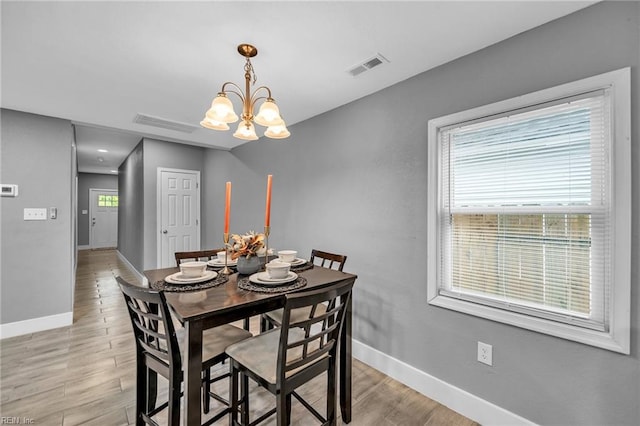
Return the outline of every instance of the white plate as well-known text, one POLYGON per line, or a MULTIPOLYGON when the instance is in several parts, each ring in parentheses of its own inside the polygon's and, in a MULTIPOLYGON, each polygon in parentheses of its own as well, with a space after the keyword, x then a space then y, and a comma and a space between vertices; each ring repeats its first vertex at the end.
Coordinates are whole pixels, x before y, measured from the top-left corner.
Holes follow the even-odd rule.
POLYGON ((291 266, 298 266, 303 264, 307 262, 306 259, 298 258, 291 262, 287 262, 281 261, 278 257, 277 259, 273 259, 278 262, 290 263, 291 266))
MULTIPOLYGON (((225 265, 224 261, 220 261, 218 258, 210 260, 206 263, 210 266, 215 267, 224 267, 225 265)), ((231 260, 227 261, 227 266, 233 266, 237 265, 237 259, 235 260, 231 260)))
POLYGON ((296 273, 290 271, 286 278, 278 279, 270 278, 266 272, 259 272, 254 274, 249 277, 249 280, 254 283, 267 286, 276 286, 284 284, 289 283, 296 280, 298 276, 296 273))
POLYGON ((213 271, 206 270, 202 276, 193 278, 187 278, 183 276, 181 272, 178 272, 165 277, 165 282, 172 284, 193 284, 202 282, 207 281, 213 279, 217 277, 217 272, 213 271))

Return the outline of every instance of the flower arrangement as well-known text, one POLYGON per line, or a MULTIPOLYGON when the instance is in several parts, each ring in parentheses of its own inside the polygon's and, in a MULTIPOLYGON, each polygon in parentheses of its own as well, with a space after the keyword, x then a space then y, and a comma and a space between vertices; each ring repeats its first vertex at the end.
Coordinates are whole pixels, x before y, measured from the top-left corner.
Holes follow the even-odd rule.
POLYGON ((265 246, 264 241, 265 235, 261 233, 255 233, 253 230, 243 235, 235 234, 231 234, 232 243, 228 243, 227 247, 232 254, 231 258, 234 260, 243 256, 248 259, 252 256, 256 256, 261 250, 263 251, 265 246))

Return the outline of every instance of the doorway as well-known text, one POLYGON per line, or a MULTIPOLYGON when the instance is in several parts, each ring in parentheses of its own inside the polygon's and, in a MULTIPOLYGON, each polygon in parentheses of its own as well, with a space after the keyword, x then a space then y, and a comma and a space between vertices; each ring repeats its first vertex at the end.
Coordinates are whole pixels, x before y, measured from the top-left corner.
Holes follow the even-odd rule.
POLYGON ((118 209, 119 199, 117 190, 107 189, 101 189, 89 188, 90 198, 90 203, 89 207, 90 213, 90 249, 111 248, 117 248, 118 219, 118 209))
POLYGON ((200 171, 158 168, 157 190, 158 194, 157 222, 158 226, 158 243, 157 260, 158 268, 163 268, 175 266, 175 260, 174 253, 178 251, 192 251, 200 249, 200 171))

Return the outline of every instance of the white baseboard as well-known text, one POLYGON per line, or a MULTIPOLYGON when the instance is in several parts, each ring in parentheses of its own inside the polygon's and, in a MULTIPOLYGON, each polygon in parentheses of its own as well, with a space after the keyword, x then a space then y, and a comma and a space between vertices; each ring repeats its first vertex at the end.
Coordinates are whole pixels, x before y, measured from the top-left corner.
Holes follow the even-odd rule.
POLYGON ((536 425, 530 421, 439 379, 356 340, 353 340, 352 352, 354 357, 391 377, 396 380, 466 417, 486 426, 510 425, 536 425))
POLYGON ((77 250, 86 250, 91 249, 90 245, 78 245, 77 248, 77 250))
POLYGON ((142 284, 144 285, 148 285, 146 277, 141 273, 117 250, 116 251, 116 252, 118 256, 129 268, 139 279, 142 284))
POLYGON ((0 339, 8 338, 28 334, 72 325, 73 319, 73 312, 68 312, 59 314, 4 324, 0 324, 0 339))

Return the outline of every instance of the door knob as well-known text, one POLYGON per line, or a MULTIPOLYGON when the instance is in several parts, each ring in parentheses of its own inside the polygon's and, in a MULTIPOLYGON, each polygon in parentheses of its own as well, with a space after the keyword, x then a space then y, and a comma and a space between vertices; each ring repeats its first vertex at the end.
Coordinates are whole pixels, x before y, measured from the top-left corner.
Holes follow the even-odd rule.
POLYGON ((163 234, 167 234, 169 232, 167 230, 163 230, 162 232, 163 234))

